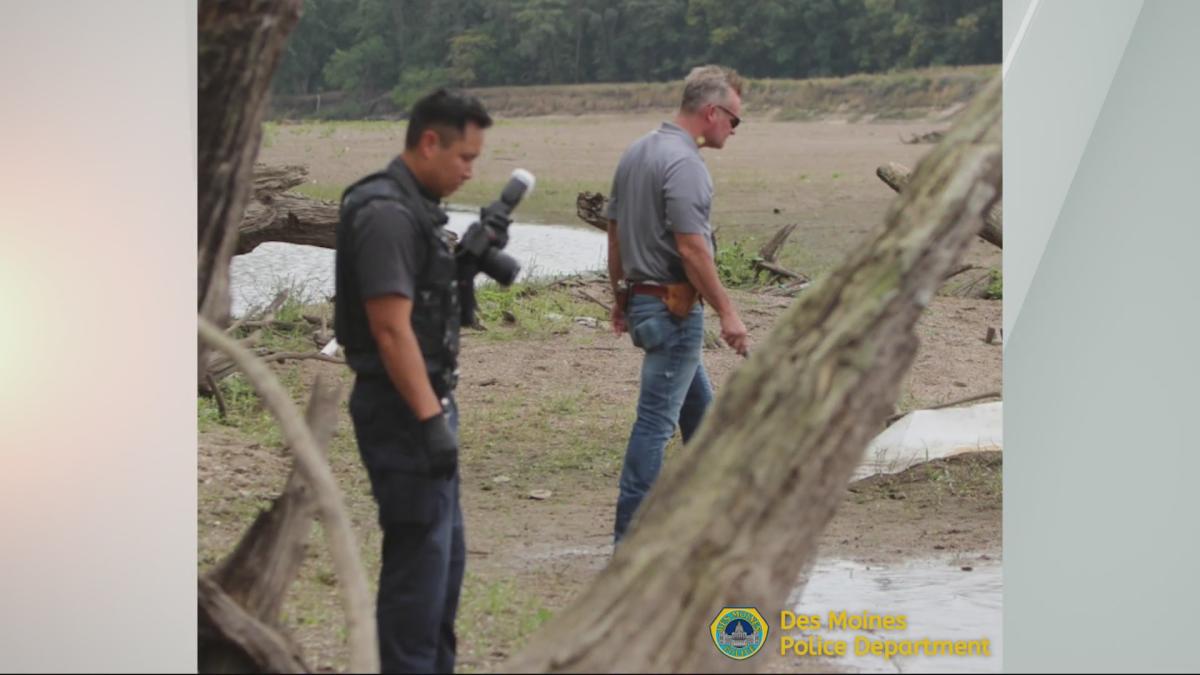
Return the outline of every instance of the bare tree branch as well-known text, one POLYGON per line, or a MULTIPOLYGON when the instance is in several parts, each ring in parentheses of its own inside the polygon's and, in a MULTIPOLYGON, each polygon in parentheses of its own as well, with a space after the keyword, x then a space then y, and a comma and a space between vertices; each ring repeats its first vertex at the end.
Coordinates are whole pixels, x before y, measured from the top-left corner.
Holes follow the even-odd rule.
POLYGON ((277 419, 284 438, 296 457, 297 466, 313 490, 338 579, 347 626, 350 646, 350 668, 355 672, 379 672, 376 630, 367 582, 349 519, 344 508, 342 494, 309 429, 290 397, 267 366, 247 350, 241 347, 210 321, 201 315, 198 319, 200 337, 203 342, 231 357, 254 387, 266 406, 277 419))

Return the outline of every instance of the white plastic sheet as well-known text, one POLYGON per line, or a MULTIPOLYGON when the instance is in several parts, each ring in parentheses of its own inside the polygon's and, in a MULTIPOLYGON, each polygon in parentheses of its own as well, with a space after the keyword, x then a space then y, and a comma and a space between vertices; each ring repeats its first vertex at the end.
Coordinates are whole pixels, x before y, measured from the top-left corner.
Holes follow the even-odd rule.
POLYGON ((917 463, 961 453, 1002 449, 1002 402, 998 401, 969 406, 930 410, 913 410, 886 429, 869 444, 854 479, 881 473, 897 473, 917 463))

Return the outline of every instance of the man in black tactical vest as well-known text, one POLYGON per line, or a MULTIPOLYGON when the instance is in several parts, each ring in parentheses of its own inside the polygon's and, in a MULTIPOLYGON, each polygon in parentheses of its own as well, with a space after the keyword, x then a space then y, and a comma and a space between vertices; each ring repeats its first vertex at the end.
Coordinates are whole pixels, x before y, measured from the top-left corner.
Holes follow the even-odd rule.
POLYGON ((410 116, 403 153, 385 168, 351 185, 343 194, 337 233, 335 331, 356 378, 349 405, 362 460, 369 475, 383 533, 382 562, 377 599, 377 617, 382 671, 387 672, 454 672, 455 643, 454 625, 465 563, 463 521, 459 503, 457 413, 453 392, 457 381, 460 311, 454 250, 439 203, 469 179, 492 119, 475 98, 441 89, 415 103, 410 116))

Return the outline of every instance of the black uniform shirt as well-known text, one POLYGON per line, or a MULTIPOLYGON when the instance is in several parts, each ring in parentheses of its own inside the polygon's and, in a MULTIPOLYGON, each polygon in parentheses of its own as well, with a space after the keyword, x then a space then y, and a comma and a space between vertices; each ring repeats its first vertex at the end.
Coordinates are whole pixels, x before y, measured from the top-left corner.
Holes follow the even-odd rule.
MULTIPOLYGON (((360 297, 365 300, 390 294, 399 294, 411 299, 414 293, 415 279, 428 254, 428 244, 410 213, 392 201, 378 200, 366 205, 359 217, 360 226, 354 230, 352 246, 354 265, 360 297)), ((398 158, 389 163, 388 171, 403 181, 409 181, 433 208, 439 203, 422 188, 403 161, 398 158)))
POLYGON ((402 192, 412 200, 422 200, 419 204, 405 203, 406 208, 390 200, 374 200, 362 207, 355 217, 356 226, 344 230, 345 241, 339 244, 336 300, 338 313, 343 317, 335 322, 339 340, 346 349, 349 357, 353 353, 373 354, 377 349, 371 336, 365 305, 365 300, 396 294, 410 299, 414 297, 416 281, 429 254, 429 242, 416 219, 425 213, 440 213, 437 199, 421 187, 407 166, 399 157, 387 166, 387 171, 400 184, 402 192))

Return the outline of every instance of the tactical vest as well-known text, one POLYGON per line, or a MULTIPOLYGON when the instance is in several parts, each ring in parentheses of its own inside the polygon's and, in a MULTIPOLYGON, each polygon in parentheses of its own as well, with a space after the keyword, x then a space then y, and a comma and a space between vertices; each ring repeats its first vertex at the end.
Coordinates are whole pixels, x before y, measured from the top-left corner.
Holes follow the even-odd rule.
MULTIPOLYGON (((413 186, 407 186, 387 171, 367 176, 346 189, 341 202, 337 247, 339 251, 348 251, 349 238, 361 209, 372 202, 381 199, 395 202, 412 217, 427 245, 425 260, 415 279, 411 323, 419 344, 431 385, 438 397, 444 397, 454 390, 458 380, 457 363, 459 344, 460 313, 453 246, 443 225, 449 220, 443 211, 428 204, 413 186)), ((364 321, 357 323, 346 318, 347 312, 342 310, 335 318, 335 330, 346 351, 348 363, 357 373, 387 375, 376 344, 364 321)), ((350 265, 339 266, 339 286, 346 288, 357 284, 350 265)), ((356 290, 351 298, 337 298, 339 310, 344 303, 358 303, 365 319, 365 305, 356 290)))

